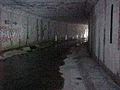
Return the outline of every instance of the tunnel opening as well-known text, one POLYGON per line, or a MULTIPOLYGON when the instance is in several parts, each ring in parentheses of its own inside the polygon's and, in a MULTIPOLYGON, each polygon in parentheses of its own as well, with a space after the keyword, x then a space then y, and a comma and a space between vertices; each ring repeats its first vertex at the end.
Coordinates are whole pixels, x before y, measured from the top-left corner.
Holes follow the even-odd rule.
POLYGON ((69 89, 62 89, 65 90, 71 90, 70 86, 77 87, 73 85, 73 83, 79 87, 74 90, 87 90, 85 89, 81 89, 80 86, 84 86, 84 84, 77 81, 86 81, 85 85, 88 89, 95 90, 99 88, 102 90, 106 86, 110 88, 106 90, 112 90, 115 86, 111 89, 112 85, 108 83, 109 80, 104 77, 100 72, 98 64, 93 63, 91 59, 95 59, 99 64, 101 63, 113 74, 111 75, 119 78, 120 76, 119 54, 118 50, 120 45, 119 44, 119 34, 120 18, 119 14, 120 10, 120 4, 119 0, 59 0, 0 0, 0 61, 1 59, 0 66, 1 71, 0 76, 0 90, 4 87, 4 90, 40 90, 61 90, 66 84, 66 80, 69 89), (59 70, 62 66, 63 73, 59 70), (71 76, 75 78, 71 80, 71 76), (65 78, 63 74, 67 75, 65 78), (77 74, 80 73, 81 75, 77 74), (103 78, 104 80, 100 79, 103 78))
POLYGON ((70 24, 68 25, 69 29, 68 27, 69 33, 68 34, 69 38, 73 38, 71 39, 76 40, 76 43, 79 47, 79 45, 84 43, 88 43, 88 36, 89 32, 88 25, 86 24, 70 24))

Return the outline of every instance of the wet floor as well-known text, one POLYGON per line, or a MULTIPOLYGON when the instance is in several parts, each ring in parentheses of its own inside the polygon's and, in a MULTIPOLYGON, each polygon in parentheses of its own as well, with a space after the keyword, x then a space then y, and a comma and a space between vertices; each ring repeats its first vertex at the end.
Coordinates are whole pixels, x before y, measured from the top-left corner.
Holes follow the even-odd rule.
POLYGON ((58 68, 62 65, 64 65, 64 61, 63 61, 66 57, 66 53, 68 49, 63 48, 51 47, 52 48, 42 49, 38 49, 32 52, 29 52, 25 54, 21 55, 14 56, 5 60, 0 62, 0 90, 60 90, 63 88, 64 84, 64 78, 60 76, 62 75, 59 71, 60 69, 58 68))
POLYGON ((82 45, 79 47, 72 47, 71 50, 72 54, 67 55, 67 58, 63 61, 65 61, 65 64, 64 65, 60 67, 60 70, 63 74, 64 80, 65 78, 64 83, 64 88, 61 90, 120 90, 120 87, 115 83, 114 82, 109 76, 98 63, 93 60, 93 58, 91 58, 88 52, 86 47, 82 45))
POLYGON ((71 48, 67 44, 63 44, 63 45, 42 49, 37 49, 35 50, 24 54, 13 56, 4 60, 5 61, 0 61, 0 90, 120 90, 120 87, 111 80, 111 79, 101 67, 100 65, 99 65, 92 59, 87 51, 86 47, 81 45, 79 46, 75 46, 71 48))

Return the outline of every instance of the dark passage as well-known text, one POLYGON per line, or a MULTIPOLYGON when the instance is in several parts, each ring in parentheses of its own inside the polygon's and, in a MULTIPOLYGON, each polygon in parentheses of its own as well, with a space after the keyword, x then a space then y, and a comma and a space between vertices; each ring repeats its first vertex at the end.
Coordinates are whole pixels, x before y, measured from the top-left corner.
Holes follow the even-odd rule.
POLYGON ((64 80, 61 76, 61 73, 59 71, 59 67, 62 65, 64 65, 64 58, 66 58, 66 53, 68 49, 64 47, 65 48, 57 47, 53 47, 49 48, 43 49, 38 49, 32 52, 30 52, 26 54, 15 56, 12 57, 7 59, 3 62, 0 63, 4 66, 2 68, 4 69, 2 73, 3 77, 2 78, 4 82, 3 87, 4 90, 60 90, 62 89, 64 84, 64 80))

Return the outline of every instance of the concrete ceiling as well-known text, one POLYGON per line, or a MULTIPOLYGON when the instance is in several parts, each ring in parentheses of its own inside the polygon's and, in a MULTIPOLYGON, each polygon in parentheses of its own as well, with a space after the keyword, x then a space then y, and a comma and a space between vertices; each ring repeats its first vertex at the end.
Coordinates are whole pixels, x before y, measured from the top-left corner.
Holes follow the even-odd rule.
POLYGON ((0 3, 4 5, 10 6, 12 7, 21 9, 32 13, 42 17, 49 18, 57 20, 65 21, 70 22, 79 22, 83 23, 85 22, 86 24, 87 20, 87 19, 89 15, 89 13, 98 0, 0 0, 0 3))

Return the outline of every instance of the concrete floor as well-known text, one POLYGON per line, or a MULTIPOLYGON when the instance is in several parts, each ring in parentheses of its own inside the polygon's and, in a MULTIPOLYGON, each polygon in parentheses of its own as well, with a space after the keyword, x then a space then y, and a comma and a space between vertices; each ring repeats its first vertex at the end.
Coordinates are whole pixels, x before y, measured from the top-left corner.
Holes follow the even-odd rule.
POLYGON ((63 76, 65 80, 64 83, 65 81, 64 88, 61 90, 120 90, 120 87, 114 83, 101 67, 91 58, 87 52, 86 48, 84 47, 73 47, 71 50, 72 54, 68 55, 66 59, 63 61, 65 61, 65 65, 60 67, 60 72, 64 73, 63 74, 63 76))
POLYGON ((71 54, 68 55, 68 48, 61 46, 63 47, 58 47, 53 47, 46 49, 38 49, 31 52, 20 54, 22 55, 18 55, 10 57, 2 61, 0 61, 0 90, 120 90, 120 89, 110 78, 98 64, 91 58, 87 52, 86 48, 82 46, 83 47, 73 47, 69 50, 71 50, 71 54))

